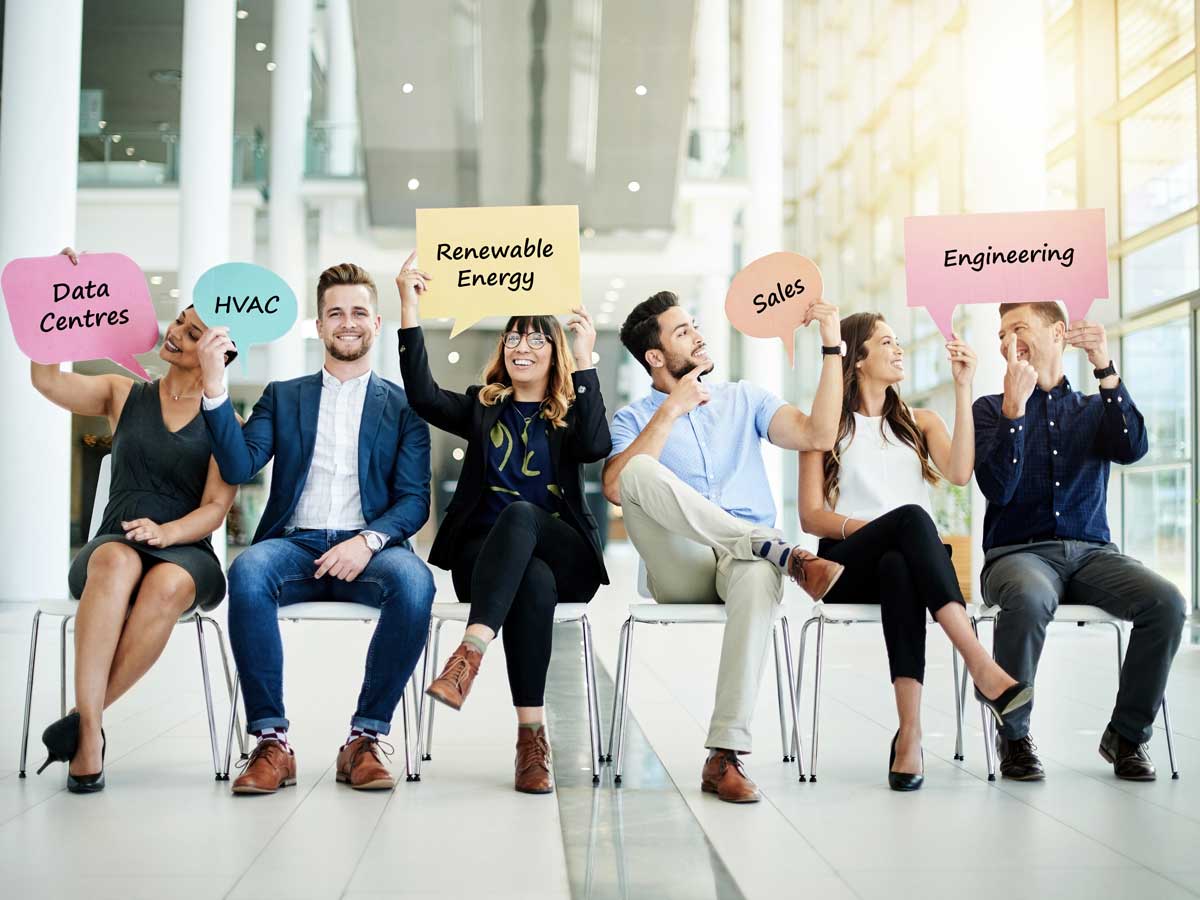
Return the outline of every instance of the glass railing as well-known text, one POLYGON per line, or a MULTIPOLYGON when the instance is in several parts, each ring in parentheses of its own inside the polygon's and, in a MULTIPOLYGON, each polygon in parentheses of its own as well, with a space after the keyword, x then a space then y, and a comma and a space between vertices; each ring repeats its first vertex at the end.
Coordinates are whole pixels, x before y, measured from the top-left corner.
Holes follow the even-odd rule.
MULTIPOLYGON (((99 135, 79 137, 78 181, 79 187, 154 187, 177 184, 179 175, 180 145, 178 131, 167 129, 155 130, 109 131, 99 135)), ((261 133, 247 134, 234 134, 233 150, 232 183, 236 185, 264 185, 267 177, 267 158, 265 142, 261 133)))
POLYGON ((306 149, 305 172, 308 177, 331 178, 359 178, 364 174, 359 129, 357 123, 318 122, 309 125, 306 149))
POLYGON ((688 133, 685 166, 685 177, 697 179, 724 179, 745 177, 746 171, 743 137, 740 131, 711 128, 691 128, 688 133))

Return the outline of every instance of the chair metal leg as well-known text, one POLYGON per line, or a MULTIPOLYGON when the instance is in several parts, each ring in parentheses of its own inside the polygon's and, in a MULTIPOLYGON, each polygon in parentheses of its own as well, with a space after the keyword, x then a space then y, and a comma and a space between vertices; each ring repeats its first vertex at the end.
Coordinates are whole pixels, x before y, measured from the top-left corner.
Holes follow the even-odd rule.
POLYGON ((410 766, 409 771, 411 775, 410 781, 419 782, 421 778, 420 754, 421 750, 420 701, 418 690, 419 685, 415 670, 407 683, 404 695, 407 699, 404 720, 406 728, 406 761, 410 766), (409 752, 409 739, 407 731, 410 715, 414 728, 415 746, 409 752))
POLYGON ((807 638, 809 628, 819 621, 820 616, 811 616, 804 624, 801 629, 797 664, 795 688, 795 722, 797 763, 801 781, 807 780, 803 770, 802 743, 799 728, 799 714, 802 697, 802 689, 805 665, 807 638))
POLYGON ((221 765, 213 704, 209 671, 202 618, 198 614, 194 618, 196 627, 208 722, 215 780, 223 780, 223 773, 221 765))
POLYGON ((598 707, 598 699, 595 688, 595 675, 591 627, 588 619, 585 615, 580 618, 583 641, 585 690, 587 697, 590 754, 592 766, 592 780, 594 785, 599 784, 600 780, 600 729, 598 707))
POLYGON ((963 722, 962 699, 960 692, 959 661, 959 655, 956 649, 952 646, 951 650, 954 682, 953 687, 955 698, 956 724, 956 738, 954 759, 960 761, 964 759, 963 746, 963 722))
POLYGON ((816 767, 819 739, 819 718, 823 664, 824 618, 819 616, 817 624, 816 649, 816 664, 814 680, 813 719, 811 756, 809 770, 809 781, 815 783, 817 779, 816 772, 816 767))
POLYGON ((1164 695, 1161 707, 1166 735, 1170 767, 1172 772, 1172 779, 1177 781, 1180 777, 1175 754, 1174 746, 1173 731, 1170 720, 1169 709, 1166 696, 1164 695))
POLYGON ((782 754, 782 761, 786 763, 791 762, 790 753, 791 736, 785 705, 782 668, 780 656, 780 637, 778 625, 772 630, 773 651, 777 694, 782 754))
POLYGON ((791 706, 791 715, 792 725, 791 746, 792 758, 797 764, 799 780, 803 782, 807 780, 803 768, 803 759, 799 725, 799 695, 793 661, 789 622, 786 616, 781 619, 781 626, 789 694, 791 706))
POLYGON ((211 625, 217 636, 229 700, 234 711, 235 721, 235 729, 238 739, 240 752, 243 757, 247 756, 246 736, 245 729, 241 729, 236 707, 233 701, 233 678, 230 666, 227 645, 222 629, 216 619, 202 616, 205 623, 211 625))
POLYGON ((403 747, 406 778, 407 783, 416 781, 418 777, 415 772, 410 743, 409 726, 410 709, 408 684, 402 693, 400 702, 403 736, 403 747))
POLYGON ((231 697, 231 709, 226 746, 226 753, 221 780, 228 780, 231 766, 232 747, 235 725, 237 721, 237 708, 240 691, 240 673, 235 671, 231 697))
POLYGON ((61 622, 60 629, 60 717, 65 717, 67 713, 67 635, 68 625, 75 616, 64 616, 61 622))
MULTIPOLYGON (((434 717, 437 703, 426 701, 424 707, 425 711, 424 717, 427 721, 422 723, 426 729, 423 760, 431 760, 434 717)), ((438 655, 441 630, 446 620, 437 620, 437 625, 433 627, 432 661, 431 665, 436 666, 438 655)))
POLYGON ((617 738, 617 750, 614 765, 614 784, 620 784, 622 779, 623 753, 628 711, 630 666, 632 649, 633 620, 631 616, 626 623, 625 638, 623 652, 623 662, 621 676, 622 688, 620 696, 620 708, 617 738))
POLYGON ((35 669, 41 610, 35 610, 32 621, 27 676, 19 768, 19 778, 26 778, 26 765, 31 714, 32 695, 35 669))
POLYGON ((620 699, 623 686, 623 671, 626 635, 631 623, 628 618, 622 625, 619 635, 618 646, 618 654, 614 676, 614 689, 608 748, 604 761, 610 764, 613 760, 614 740, 617 729, 617 723, 620 707, 620 699))
POLYGON ((434 621, 431 617, 426 641, 422 656, 421 677, 416 704, 417 717, 416 721, 417 741, 415 756, 416 772, 420 774, 423 760, 427 759, 424 735, 424 724, 427 713, 426 704, 429 699, 424 693, 429 684, 431 661, 431 651, 433 636, 434 621))

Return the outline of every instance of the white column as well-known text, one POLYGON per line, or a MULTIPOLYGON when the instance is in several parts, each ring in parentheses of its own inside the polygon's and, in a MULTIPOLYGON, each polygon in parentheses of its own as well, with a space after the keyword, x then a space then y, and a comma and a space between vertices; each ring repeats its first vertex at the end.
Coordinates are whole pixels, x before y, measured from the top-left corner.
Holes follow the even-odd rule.
MULTIPOLYGON (((743 65, 742 89, 750 197, 743 215, 743 265, 768 253, 783 249, 782 203, 783 191, 783 44, 784 22, 782 0, 745 0, 742 31, 743 65)), ((743 337, 744 378, 776 393, 782 393, 784 370, 787 358, 785 349, 774 341, 743 337)), ((767 446, 764 451, 769 480, 779 509, 783 509, 781 493, 784 453, 767 446)), ((786 457, 794 464, 794 453, 786 457)))
POLYGON ((694 57, 697 61, 694 78, 696 108, 692 125, 700 130, 701 156, 706 162, 718 154, 726 151, 730 126, 731 85, 730 56, 729 0, 700 0, 697 12, 694 57))
MULTIPOLYGON (((235 0, 185 0, 183 33, 180 147, 180 199, 179 308, 192 304, 192 292, 199 277, 212 266, 230 261, 230 237, 236 10, 235 0)), ((213 536, 213 546, 220 560, 225 563, 226 533, 224 525, 213 536)))
MULTIPOLYGON (((35 3, 8 3, 5 11, 0 126, 0 266, 17 257, 48 255, 75 241, 82 0, 46 0, 35 3)), ((0 342, 0 394, 9 430, 0 448, 0 493, 6 510, 0 518, 0 542, 6 561, 0 568, 0 600, 32 600, 64 596, 69 549, 71 465, 70 416, 38 395, 31 386, 29 364, 12 339, 6 308, 0 303, 0 342)))
MULTIPOLYGON (((964 39, 966 115, 965 127, 964 212, 1026 211, 1043 209, 1045 204, 1046 136, 1044 14, 1040 0, 1011 0, 1003 4, 969 4, 964 39)), ((1005 366, 999 352, 997 334, 999 319, 996 304, 965 306, 959 314, 970 326, 979 360, 974 386, 975 396, 1001 392, 1005 366)), ((986 503, 976 484, 972 481, 972 583, 977 591, 983 562, 982 543, 986 503)))
POLYGON ((273 379, 294 378, 304 373, 303 334, 310 333, 311 325, 308 321, 310 289, 306 270, 306 208, 301 192, 303 181, 310 93, 312 0, 275 0, 272 43, 267 52, 277 67, 272 74, 269 182, 269 267, 292 287, 299 302, 300 318, 292 331, 269 345, 269 377, 273 379))
POLYGON ((355 172, 358 142, 358 126, 355 54, 349 0, 327 0, 326 11, 328 44, 327 63, 327 124, 330 129, 330 175, 350 176, 355 172))

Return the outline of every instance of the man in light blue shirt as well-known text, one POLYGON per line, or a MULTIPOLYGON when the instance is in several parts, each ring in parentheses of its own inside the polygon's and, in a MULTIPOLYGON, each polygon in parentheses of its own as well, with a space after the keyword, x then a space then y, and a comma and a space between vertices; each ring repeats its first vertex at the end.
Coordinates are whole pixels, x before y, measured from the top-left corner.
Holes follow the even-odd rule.
POLYGON ((776 607, 782 598, 785 571, 815 598, 823 597, 841 573, 842 567, 787 544, 775 529, 776 511, 761 453, 761 440, 791 450, 829 450, 834 446, 842 402, 840 323, 837 308, 825 302, 812 304, 802 324, 818 322, 824 346, 823 365, 811 417, 759 387, 743 382, 706 385, 701 378, 715 369, 701 334, 674 294, 664 290, 635 307, 621 328, 621 341, 652 377, 652 394, 616 412, 611 428, 613 448, 604 470, 604 492, 609 501, 622 506, 627 532, 646 565, 649 587, 657 602, 725 602, 727 614, 714 709, 705 746, 711 751, 702 772, 702 789, 730 802, 753 802, 761 798, 738 758, 751 750, 750 722, 772 637, 776 607))

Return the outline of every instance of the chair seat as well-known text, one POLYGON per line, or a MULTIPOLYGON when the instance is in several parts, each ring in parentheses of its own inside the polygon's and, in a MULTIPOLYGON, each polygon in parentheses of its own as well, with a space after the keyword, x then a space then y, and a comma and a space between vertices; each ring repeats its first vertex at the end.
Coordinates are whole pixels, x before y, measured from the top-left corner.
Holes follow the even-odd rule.
MULTIPOLYGON (((645 603, 630 603, 629 608, 629 615, 635 623, 658 624, 724 624, 727 620, 726 606, 722 603, 665 603, 647 602, 645 603)), ((786 614, 786 605, 780 603, 775 610, 775 619, 778 620, 786 614)))
MULTIPOLYGON (((1060 604, 1057 608, 1053 617, 1053 622, 1064 623, 1119 623, 1123 620, 1096 606, 1085 604, 1060 604)), ((973 609, 969 610, 972 616, 979 620, 994 620, 999 611, 999 607, 990 607, 979 604, 973 604, 973 609)))
POLYGON ((292 621, 373 621, 379 618, 380 610, 369 605, 350 602, 328 601, 310 601, 278 607, 278 619, 292 621))
POLYGON ((38 601, 37 610, 44 614, 58 616, 74 616, 78 613, 79 601, 72 598, 60 598, 56 599, 43 599, 38 601))
MULTIPOLYGON (((434 603, 432 609, 432 618, 443 621, 466 622, 470 614, 471 604, 455 601, 440 601, 434 603)), ((555 606, 554 619, 555 623, 578 621, 587 613, 588 603, 560 603, 555 606)))

